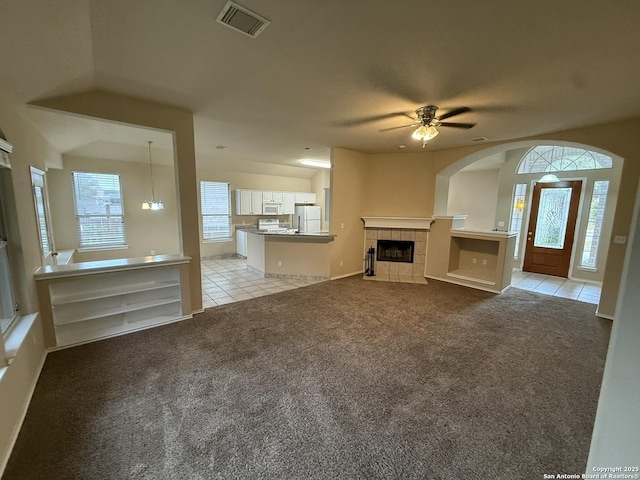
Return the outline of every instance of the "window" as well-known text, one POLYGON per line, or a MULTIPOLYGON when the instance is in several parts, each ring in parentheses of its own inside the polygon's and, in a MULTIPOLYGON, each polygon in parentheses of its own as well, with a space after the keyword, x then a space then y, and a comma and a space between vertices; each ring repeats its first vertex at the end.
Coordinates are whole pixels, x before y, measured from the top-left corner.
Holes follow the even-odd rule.
POLYGON ((607 181, 595 181, 594 184, 584 242, 580 266, 591 269, 595 269, 597 265, 597 256, 602 227, 604 218, 609 182, 607 181))
POLYGON ((2 334, 6 332, 17 317, 15 305, 16 304, 13 292, 12 281, 7 252, 7 243, 0 238, 0 326, 2 334))
MULTIPOLYGON (((18 317, 16 310, 16 303, 13 286, 13 281, 11 267, 9 263, 8 244, 9 235, 8 224, 8 213, 4 210, 7 203, 7 197, 2 197, 6 190, 3 191, 4 183, 11 183, 11 174, 9 169, 5 169, 0 166, 0 331, 5 335, 18 317)), ((4 366, 3 348, 0 344, 0 367, 4 366)))
POLYGON ((514 258, 517 259, 519 254, 520 242, 520 236, 522 228, 523 215, 525 204, 525 199, 527 184, 516 184, 514 189, 511 218, 509 230, 517 232, 515 243, 514 258))
POLYGON ((43 261, 53 252, 53 245, 52 238, 50 234, 48 216, 48 207, 44 172, 31 166, 31 174, 32 184, 36 213, 36 217, 43 261))
POLYGON ((575 147, 555 146, 536 146, 528 151, 523 157, 519 165, 517 173, 520 174, 550 172, 603 169, 612 168, 613 164, 612 158, 606 155, 591 151, 575 147))
POLYGON ((228 183, 207 181, 200 181, 201 206, 203 242, 226 241, 231 240, 231 214, 230 187, 228 183))
POLYGON ((126 246, 120 179, 119 175, 113 174, 78 172, 73 172, 73 181, 79 248, 86 249, 117 248, 126 246))

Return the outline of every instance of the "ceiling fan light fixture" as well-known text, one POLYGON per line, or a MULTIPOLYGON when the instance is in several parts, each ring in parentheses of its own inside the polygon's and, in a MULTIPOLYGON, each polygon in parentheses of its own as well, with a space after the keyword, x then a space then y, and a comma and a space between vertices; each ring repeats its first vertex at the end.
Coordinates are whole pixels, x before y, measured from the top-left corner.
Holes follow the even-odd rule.
POLYGON ((439 133, 436 127, 432 125, 428 126, 422 125, 413 132, 412 137, 417 140, 421 140, 423 143, 423 149, 428 141, 436 137, 439 133))
POLYGON ((426 137, 427 133, 427 128, 423 125, 421 125, 413 132, 412 137, 416 140, 422 140, 426 137))

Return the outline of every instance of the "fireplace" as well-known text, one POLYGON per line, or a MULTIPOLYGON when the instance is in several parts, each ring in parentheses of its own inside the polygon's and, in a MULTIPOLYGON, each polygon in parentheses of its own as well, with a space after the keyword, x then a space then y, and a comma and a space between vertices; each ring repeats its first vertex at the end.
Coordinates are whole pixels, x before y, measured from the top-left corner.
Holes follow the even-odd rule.
POLYGON ((371 254, 371 260, 375 259, 374 274, 370 275, 365 274, 365 279, 392 282, 417 283, 427 284, 424 274, 425 272, 428 235, 432 219, 428 218, 393 217, 362 217, 365 223, 364 258, 367 258, 367 252, 375 250, 375 254, 371 254))
POLYGON ((392 262, 413 263, 414 249, 414 241, 392 240, 377 240, 377 261, 392 262))

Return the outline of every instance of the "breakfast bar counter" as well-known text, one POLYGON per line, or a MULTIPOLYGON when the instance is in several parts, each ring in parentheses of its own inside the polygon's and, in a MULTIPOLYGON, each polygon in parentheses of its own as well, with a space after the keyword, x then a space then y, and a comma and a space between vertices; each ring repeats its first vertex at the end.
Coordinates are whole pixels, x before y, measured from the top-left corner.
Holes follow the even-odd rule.
POLYGON ((247 264, 250 269, 261 273, 268 277, 273 277, 318 280, 330 280, 330 242, 334 240, 335 235, 323 232, 315 233, 267 233, 256 230, 247 230, 247 264))

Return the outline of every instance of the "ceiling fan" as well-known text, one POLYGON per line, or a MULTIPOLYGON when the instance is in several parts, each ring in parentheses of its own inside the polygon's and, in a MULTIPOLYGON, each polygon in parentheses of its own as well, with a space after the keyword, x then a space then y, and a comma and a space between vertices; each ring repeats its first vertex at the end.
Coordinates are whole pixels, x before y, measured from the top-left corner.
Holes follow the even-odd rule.
POLYGON ((428 105, 418 108, 415 112, 418 118, 414 123, 397 127, 393 127, 380 130, 381 131, 386 131, 410 127, 417 127, 411 136, 417 140, 422 140, 424 148, 428 140, 429 140, 440 134, 436 127, 451 127, 465 129, 469 129, 476 125, 473 123, 445 122, 446 119, 471 111, 470 107, 460 107, 436 117, 438 107, 433 105, 428 105))

